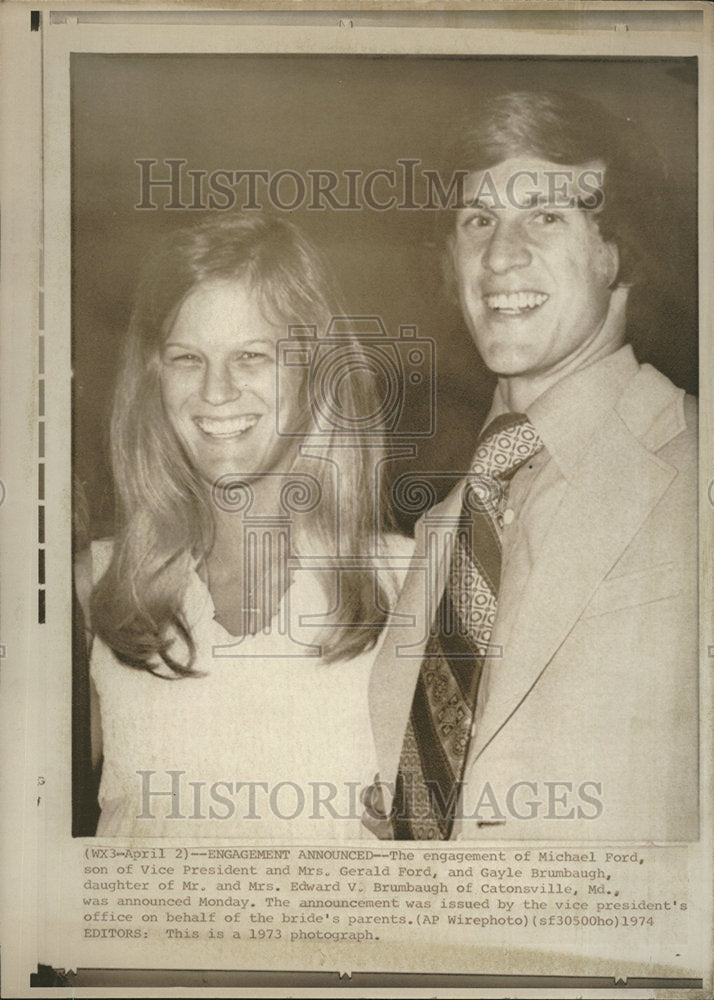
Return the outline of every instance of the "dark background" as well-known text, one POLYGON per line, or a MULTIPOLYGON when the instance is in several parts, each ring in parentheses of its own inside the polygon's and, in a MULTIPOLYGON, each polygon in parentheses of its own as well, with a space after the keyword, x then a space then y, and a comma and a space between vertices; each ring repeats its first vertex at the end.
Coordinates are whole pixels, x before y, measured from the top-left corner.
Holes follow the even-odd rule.
MULTIPOLYGON (((156 211, 140 211, 139 159, 158 159, 157 174, 167 172, 161 161, 172 157, 188 160, 185 169, 335 170, 396 169, 399 158, 419 158, 422 168, 438 168, 454 122, 483 97, 505 90, 544 88, 574 91, 599 100, 642 126, 654 141, 668 169, 667 211, 660 239, 651 251, 664 262, 667 283, 633 290, 630 306, 631 332, 640 360, 653 363, 678 384, 697 392, 696 144, 697 140, 696 61, 691 59, 586 59, 451 57, 239 55, 125 55, 73 54, 71 68, 72 118, 73 302, 73 469, 87 502, 89 538, 112 534, 113 498, 105 442, 118 345, 129 316, 141 258, 159 234, 203 216, 203 211, 167 211, 168 192, 155 192, 156 211)), ((379 315, 395 338, 400 324, 416 324, 419 336, 436 340, 435 386, 437 403, 435 436, 417 441, 415 458, 394 465, 396 470, 465 470, 490 399, 492 380, 479 361, 456 306, 442 287, 433 211, 310 211, 303 208, 290 214, 326 249, 343 291, 346 312, 379 315)))

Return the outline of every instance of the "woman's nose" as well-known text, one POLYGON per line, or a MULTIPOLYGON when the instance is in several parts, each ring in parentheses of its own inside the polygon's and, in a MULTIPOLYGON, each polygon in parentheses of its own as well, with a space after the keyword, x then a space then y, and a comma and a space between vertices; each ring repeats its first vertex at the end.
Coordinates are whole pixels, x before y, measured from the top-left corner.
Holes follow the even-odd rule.
POLYGON ((241 389, 234 378, 229 365, 225 364, 210 364, 206 365, 202 386, 202 396, 205 401, 214 406, 218 406, 236 399, 240 396, 241 389))
POLYGON ((528 245, 527 238, 519 219, 507 220, 500 220, 495 227, 484 254, 484 263, 486 267, 495 273, 502 273, 514 268, 527 266, 531 261, 531 255, 528 245))

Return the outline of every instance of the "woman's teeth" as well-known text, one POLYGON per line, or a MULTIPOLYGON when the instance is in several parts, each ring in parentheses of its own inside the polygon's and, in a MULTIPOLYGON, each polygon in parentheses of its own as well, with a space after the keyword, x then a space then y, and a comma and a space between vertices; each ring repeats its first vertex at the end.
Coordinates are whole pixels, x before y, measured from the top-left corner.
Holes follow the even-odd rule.
POLYGON ((231 437, 243 433, 257 423, 260 415, 250 414, 232 418, 220 418, 198 417, 194 418, 195 422, 204 433, 214 437, 231 437))
POLYGON ((529 291, 491 294, 484 296, 484 301, 487 307, 492 310, 510 314, 517 314, 524 311, 536 308, 546 302, 549 296, 544 293, 529 291))

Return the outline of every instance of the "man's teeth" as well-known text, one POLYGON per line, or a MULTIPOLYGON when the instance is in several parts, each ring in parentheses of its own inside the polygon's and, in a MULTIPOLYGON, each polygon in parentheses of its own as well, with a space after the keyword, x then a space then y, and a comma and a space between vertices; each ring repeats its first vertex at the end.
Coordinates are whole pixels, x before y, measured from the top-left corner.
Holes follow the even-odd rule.
POLYGON ((484 296, 484 301, 489 309, 514 313, 527 309, 532 309, 543 304, 548 298, 547 294, 529 291, 493 294, 484 296))
POLYGON ((254 414, 231 418, 220 418, 196 417, 195 422, 203 432, 215 437, 230 437, 244 432, 257 423, 259 416, 254 414))

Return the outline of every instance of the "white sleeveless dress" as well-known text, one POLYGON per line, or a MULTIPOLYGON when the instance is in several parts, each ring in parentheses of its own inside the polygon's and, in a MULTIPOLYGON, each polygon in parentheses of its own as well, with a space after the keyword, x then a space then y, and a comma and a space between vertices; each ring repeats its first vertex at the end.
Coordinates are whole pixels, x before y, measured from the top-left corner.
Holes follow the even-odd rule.
MULTIPOLYGON (((361 790, 375 780, 376 760, 367 699, 370 672, 384 633, 374 648, 348 661, 327 663, 315 653, 319 628, 304 617, 324 613, 328 603, 315 571, 299 569, 280 607, 288 626, 281 635, 276 618, 265 632, 237 640, 215 620, 212 596, 196 572, 192 574, 183 607, 196 647, 195 669, 203 676, 176 679, 125 666, 97 636, 91 649, 90 672, 99 697, 104 760, 99 797, 101 814, 96 835, 131 837, 221 837, 319 841, 369 836, 361 825, 361 790)), ((398 585, 402 582, 414 543, 400 536, 389 536, 387 548, 398 585)), ((98 581, 111 559, 112 541, 92 543, 93 577, 98 581)))

